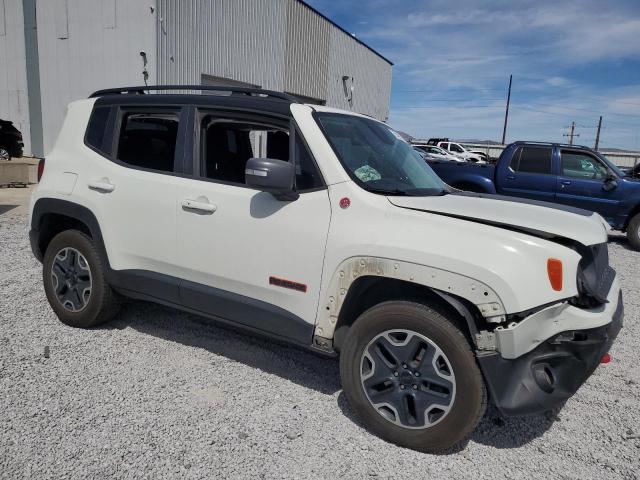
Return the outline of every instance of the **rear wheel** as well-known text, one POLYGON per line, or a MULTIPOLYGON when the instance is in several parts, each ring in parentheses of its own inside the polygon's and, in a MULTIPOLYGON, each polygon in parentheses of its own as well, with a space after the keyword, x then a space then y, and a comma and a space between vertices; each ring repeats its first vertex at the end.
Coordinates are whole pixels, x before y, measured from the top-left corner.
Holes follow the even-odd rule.
POLYGON ((118 311, 119 303, 116 295, 106 281, 103 267, 96 249, 90 237, 77 230, 69 230, 56 235, 48 245, 43 261, 43 279, 46 296, 52 308, 60 320, 67 325, 82 328, 92 327, 110 320, 118 311))
POLYGON ((473 430, 484 413, 486 405, 486 392, 483 380, 470 347, 462 332, 440 314, 424 305, 410 302, 394 301, 377 305, 363 313, 350 328, 341 353, 340 368, 343 388, 349 403, 368 429, 382 438, 399 445, 422 451, 439 451, 453 446, 465 439, 473 430))
POLYGON ((0 145, 0 160, 10 160, 11 158, 11 156, 7 148, 3 146, 0 145))
POLYGON ((640 250, 640 212, 632 218, 627 227, 627 237, 630 244, 635 250, 640 250))

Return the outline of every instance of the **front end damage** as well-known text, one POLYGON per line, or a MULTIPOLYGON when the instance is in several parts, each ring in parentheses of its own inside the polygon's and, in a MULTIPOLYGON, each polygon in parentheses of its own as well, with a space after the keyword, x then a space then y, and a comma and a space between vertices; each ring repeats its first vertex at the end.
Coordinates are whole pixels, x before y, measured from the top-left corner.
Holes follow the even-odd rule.
POLYGON ((579 295, 566 301, 546 307, 525 316, 509 315, 505 324, 500 324, 492 330, 481 331, 476 337, 478 361, 484 375, 493 404, 505 415, 519 415, 540 413, 561 405, 576 392, 597 367, 617 336, 622 326, 624 311, 622 293, 615 272, 609 265, 606 243, 589 247, 589 252, 583 254, 577 278, 579 295))

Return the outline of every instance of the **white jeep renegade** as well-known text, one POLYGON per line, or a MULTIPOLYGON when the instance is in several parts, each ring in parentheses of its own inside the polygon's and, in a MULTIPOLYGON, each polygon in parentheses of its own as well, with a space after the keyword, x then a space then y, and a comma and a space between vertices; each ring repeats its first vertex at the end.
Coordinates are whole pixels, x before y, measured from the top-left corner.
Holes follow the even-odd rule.
POLYGON ((351 406, 370 430, 393 443, 425 451, 441 450, 463 441, 473 430, 490 400, 505 416, 543 412, 565 402, 595 369, 622 326, 623 306, 618 280, 608 261, 606 224, 597 213, 518 199, 458 192, 443 183, 412 148, 383 123, 349 112, 299 103, 289 95, 261 90, 235 89, 211 95, 194 93, 207 87, 180 86, 181 94, 170 93, 177 87, 136 87, 101 91, 70 105, 63 127, 31 203, 30 240, 35 256, 43 262, 44 289, 53 310, 65 325, 90 328, 115 316, 122 296, 155 301, 339 357, 342 386, 351 406))

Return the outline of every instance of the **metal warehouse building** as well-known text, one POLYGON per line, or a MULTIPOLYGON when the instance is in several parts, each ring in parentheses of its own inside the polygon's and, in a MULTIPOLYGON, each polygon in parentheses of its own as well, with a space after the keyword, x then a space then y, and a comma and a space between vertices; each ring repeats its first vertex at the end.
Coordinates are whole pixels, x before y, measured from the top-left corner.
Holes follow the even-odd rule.
POLYGON ((191 84, 253 86, 292 93, 307 101, 351 110, 383 120, 388 118, 392 63, 302 1, 294 0, 0 0, 0 118, 12 121, 23 132, 26 152, 40 157, 51 149, 61 125, 66 105, 73 100, 85 97, 94 90, 116 86, 148 84, 191 84))

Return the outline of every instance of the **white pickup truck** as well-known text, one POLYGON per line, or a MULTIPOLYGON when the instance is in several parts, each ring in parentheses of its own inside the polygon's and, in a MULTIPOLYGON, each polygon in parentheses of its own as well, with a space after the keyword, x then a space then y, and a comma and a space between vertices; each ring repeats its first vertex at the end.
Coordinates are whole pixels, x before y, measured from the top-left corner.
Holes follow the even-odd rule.
MULTIPOLYGON (((394 443, 423 451, 438 451, 459 443, 473 431, 490 401, 506 415, 539 413, 561 404, 571 396, 600 363, 621 327, 623 306, 618 280, 608 261, 606 224, 598 214, 530 201, 451 191, 419 156, 385 124, 355 113, 301 103, 286 94, 261 90, 227 89, 224 96, 171 92, 172 87, 130 87, 97 92, 89 98, 71 103, 57 142, 39 169, 42 176, 31 202, 30 237, 33 252, 43 263, 44 290, 54 312, 65 325, 86 328, 106 322, 118 312, 122 296, 153 301, 280 339, 329 355, 339 355, 342 384, 349 403, 369 430, 394 443)), ((180 91, 216 89, 198 86, 179 86, 180 91)))

